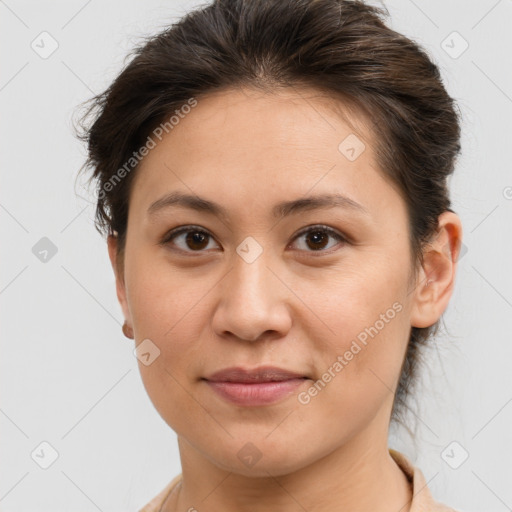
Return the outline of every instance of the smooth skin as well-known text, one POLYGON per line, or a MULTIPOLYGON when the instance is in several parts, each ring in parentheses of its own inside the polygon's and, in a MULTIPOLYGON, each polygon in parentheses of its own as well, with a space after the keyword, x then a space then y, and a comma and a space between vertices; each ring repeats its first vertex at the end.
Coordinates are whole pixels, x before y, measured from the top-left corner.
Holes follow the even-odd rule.
POLYGON ((414 274, 408 239, 408 219, 404 199, 378 169, 372 147, 372 135, 363 117, 337 115, 329 97, 317 90, 293 87, 269 94, 249 88, 223 90, 198 99, 198 103, 141 161, 131 191, 125 254, 118 260, 114 235, 108 238, 109 255, 116 277, 117 296, 137 344, 149 338, 161 352, 149 366, 138 363, 147 393, 164 421, 177 433, 184 481, 164 504, 163 511, 198 509, 211 512, 326 511, 408 512, 412 493, 406 477, 388 453, 388 432, 393 399, 412 326, 425 327, 434 324, 446 309, 453 289, 462 233, 460 217, 448 211, 439 216, 439 232, 424 252, 424 265, 414 274), (270 405, 253 407, 234 405, 213 392, 203 378, 231 365, 251 368, 271 364, 309 376, 295 392, 270 405), (365 328, 372 326, 396 301, 403 307, 308 404, 300 404, 297 395, 318 380, 365 328), (297 212, 281 219, 272 216, 272 207, 281 202, 337 192, 360 204, 367 212, 341 206, 297 212), (225 217, 176 205, 147 213, 150 204, 173 191, 202 197, 225 208, 225 217), (355 128, 366 149, 352 162, 337 147, 355 128), (262 247, 262 253, 249 264, 236 250, 250 236, 262 247), (326 225, 345 237, 345 241, 324 232, 299 234, 305 227, 326 225), (244 446, 262 457, 250 466, 238 455, 244 446), (162 242, 169 231, 180 226, 192 226, 188 232, 162 242), (203 243, 192 237, 198 228, 206 233, 203 243))

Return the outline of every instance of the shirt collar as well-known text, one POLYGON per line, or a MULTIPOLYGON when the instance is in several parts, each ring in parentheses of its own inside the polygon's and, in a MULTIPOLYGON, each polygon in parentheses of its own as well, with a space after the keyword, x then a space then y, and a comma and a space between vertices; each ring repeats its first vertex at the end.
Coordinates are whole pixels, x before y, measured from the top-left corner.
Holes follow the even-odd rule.
POLYGON ((423 474, 419 468, 414 466, 408 458, 403 454, 393 449, 389 449, 389 453, 406 476, 408 480, 411 484, 413 497, 410 507, 410 512, 456 512, 455 510, 444 505, 434 500, 423 474))

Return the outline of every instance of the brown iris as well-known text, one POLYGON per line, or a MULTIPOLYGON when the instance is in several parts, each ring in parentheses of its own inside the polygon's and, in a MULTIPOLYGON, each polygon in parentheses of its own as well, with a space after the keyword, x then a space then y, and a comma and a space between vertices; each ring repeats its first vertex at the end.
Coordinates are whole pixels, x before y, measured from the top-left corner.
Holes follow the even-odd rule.
POLYGON ((208 245, 208 239, 209 235, 198 231, 189 231, 186 237, 186 242, 188 247, 192 249, 198 250, 202 249, 208 245))
POLYGON ((321 242, 327 242, 328 240, 328 236, 324 231, 320 230, 317 231, 310 231, 307 235, 306 240, 313 240, 313 246, 309 248, 316 249, 316 250, 321 249, 327 244, 321 242))

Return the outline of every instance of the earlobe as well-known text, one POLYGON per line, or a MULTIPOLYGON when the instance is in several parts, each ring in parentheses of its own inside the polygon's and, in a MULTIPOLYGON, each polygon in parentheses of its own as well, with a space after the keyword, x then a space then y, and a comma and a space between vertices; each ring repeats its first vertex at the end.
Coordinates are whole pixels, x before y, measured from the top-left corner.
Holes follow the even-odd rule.
POLYGON ((459 218, 455 213, 447 211, 439 216, 437 232, 432 241, 425 246, 423 254, 423 264, 417 278, 411 314, 411 326, 420 328, 434 325, 439 319, 447 307, 454 288, 457 263, 461 247, 462 237, 462 225, 459 218))

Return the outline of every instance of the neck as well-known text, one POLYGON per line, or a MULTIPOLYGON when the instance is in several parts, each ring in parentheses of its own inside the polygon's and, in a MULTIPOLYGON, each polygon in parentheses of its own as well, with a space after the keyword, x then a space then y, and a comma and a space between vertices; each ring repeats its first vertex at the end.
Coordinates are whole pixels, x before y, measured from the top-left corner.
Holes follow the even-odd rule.
POLYGON ((357 510, 361 512, 409 512, 412 495, 411 487, 405 475, 390 455, 387 445, 387 438, 380 444, 364 435, 358 435, 349 442, 310 464, 286 475, 262 477, 250 477, 219 468, 182 438, 178 437, 182 466, 182 483, 171 503, 165 504, 165 511, 202 510, 232 512, 266 512, 271 509, 286 512, 304 512, 348 511, 357 510))

